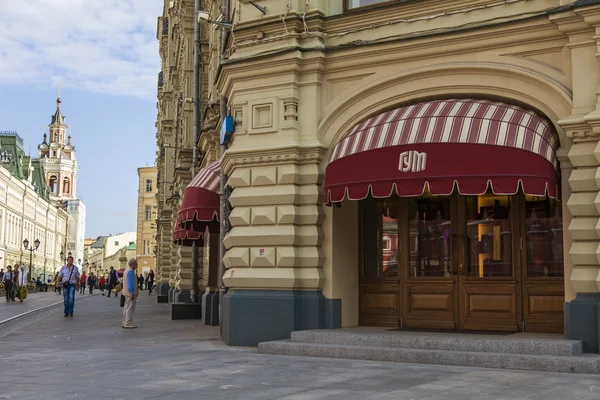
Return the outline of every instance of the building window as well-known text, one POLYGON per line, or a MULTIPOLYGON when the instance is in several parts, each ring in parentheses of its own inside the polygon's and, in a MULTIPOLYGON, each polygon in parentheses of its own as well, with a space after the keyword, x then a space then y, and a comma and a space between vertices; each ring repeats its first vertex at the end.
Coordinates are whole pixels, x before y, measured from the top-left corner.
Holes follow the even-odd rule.
POLYGON ((367 6, 383 3, 392 2, 389 0, 347 0, 346 5, 347 3, 347 9, 352 9, 367 6))
POLYGON ((115 241, 114 244, 115 246, 119 246, 119 242, 117 241, 115 241))
POLYGON ((146 192, 152 192, 152 179, 147 179, 146 182, 146 192))
POLYGON ((57 186, 57 177, 53 175, 49 179, 49 184, 51 192, 51 193, 56 194, 57 194, 58 190, 57 186))
POLYGON ((70 194, 70 180, 67 178, 65 178, 63 184, 63 193, 66 194, 70 194))
POLYGON ((143 250, 145 255, 149 255, 150 253, 150 241, 148 240, 144 240, 143 245, 143 250))
POLYGON ((151 220, 152 216, 152 207, 148 205, 146 205, 145 208, 144 219, 147 220, 151 220))
POLYGON ((52 152, 52 157, 57 157, 57 152, 58 151, 54 150, 52 152))
POLYGON ((392 278, 397 279, 398 273, 398 245, 399 241, 398 228, 398 215, 397 200, 393 198, 387 199, 375 199, 370 197, 362 202, 364 231, 362 240, 363 244, 363 267, 362 278, 368 281, 383 280, 392 278))

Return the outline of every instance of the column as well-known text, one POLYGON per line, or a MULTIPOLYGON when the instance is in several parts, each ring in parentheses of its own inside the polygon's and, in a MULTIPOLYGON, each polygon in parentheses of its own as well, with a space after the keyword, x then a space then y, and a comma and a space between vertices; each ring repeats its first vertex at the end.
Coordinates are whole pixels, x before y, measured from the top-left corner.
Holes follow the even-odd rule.
POLYGON ((230 177, 228 183, 234 189, 230 198, 232 209, 229 219, 232 227, 224 242, 227 249, 224 260, 227 270, 223 279, 228 290, 223 300, 223 338, 228 345, 255 345, 261 341, 289 338, 291 331, 326 327, 326 300, 321 293, 324 256, 321 248, 322 236, 321 224, 323 214, 321 208, 320 184, 323 178, 318 169, 322 155, 321 148, 301 149, 305 156, 298 156, 298 148, 290 148, 288 157, 282 156, 279 160, 291 160, 286 163, 273 163, 268 166, 268 156, 255 158, 262 161, 258 166, 236 160, 234 169, 226 172, 230 177))
POLYGON ((191 263, 192 253, 192 248, 187 246, 177 246, 177 262, 176 267, 177 269, 175 277, 175 290, 174 302, 190 302, 191 300, 190 295, 192 279, 192 267, 191 263))
POLYGON ((171 234, 170 224, 161 220, 159 223, 159 230, 160 234, 157 245, 158 249, 157 262, 156 290, 158 303, 168 303, 169 277, 171 265, 170 252, 170 247, 172 232, 171 234))

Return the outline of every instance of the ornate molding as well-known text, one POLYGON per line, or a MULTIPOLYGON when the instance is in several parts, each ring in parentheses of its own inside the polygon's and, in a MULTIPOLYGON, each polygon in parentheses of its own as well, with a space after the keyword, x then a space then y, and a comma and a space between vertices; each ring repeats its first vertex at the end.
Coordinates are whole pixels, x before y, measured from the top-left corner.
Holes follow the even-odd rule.
POLYGON ((327 151, 326 147, 320 144, 307 145, 297 144, 293 145, 243 149, 230 149, 226 151, 221 162, 222 167, 228 176, 234 168, 249 165, 270 165, 285 164, 320 163, 323 159, 327 151))

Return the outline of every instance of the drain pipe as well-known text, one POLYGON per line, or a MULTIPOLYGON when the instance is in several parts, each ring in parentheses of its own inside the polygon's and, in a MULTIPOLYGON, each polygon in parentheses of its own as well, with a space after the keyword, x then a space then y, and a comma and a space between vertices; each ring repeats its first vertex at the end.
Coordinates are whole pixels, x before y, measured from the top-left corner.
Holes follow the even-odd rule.
MULTIPOLYGON (((219 323, 222 335, 223 309, 222 305, 226 289, 223 279, 225 273, 224 256, 226 251, 224 243, 224 239, 226 234, 225 219, 225 214, 227 207, 227 197, 225 193, 225 182, 227 177, 224 173, 223 167, 220 170, 220 232, 220 253, 219 276, 219 323)), ((221 47, 220 64, 226 59, 227 29, 223 26, 221 29, 221 47)), ((220 116, 223 125, 227 112, 227 98, 221 94, 220 99, 220 116)), ((228 0, 221 0, 221 11, 224 22, 229 22, 229 7, 228 0)), ((227 147, 227 143, 221 143, 220 148, 220 159, 222 160, 227 147)))
MULTIPOLYGON (((198 148, 197 150, 201 127, 201 120, 200 77, 200 30, 198 18, 194 18, 194 83, 193 116, 194 120, 193 143, 192 163, 191 170, 192 177, 194 177, 196 172, 196 166, 198 159, 198 148)), ((192 303, 198 303, 198 266, 199 262, 198 251, 196 241, 192 242, 192 271, 190 297, 192 303)), ((197 16, 200 9, 200 0, 195 0, 195 11, 194 15, 197 16)))

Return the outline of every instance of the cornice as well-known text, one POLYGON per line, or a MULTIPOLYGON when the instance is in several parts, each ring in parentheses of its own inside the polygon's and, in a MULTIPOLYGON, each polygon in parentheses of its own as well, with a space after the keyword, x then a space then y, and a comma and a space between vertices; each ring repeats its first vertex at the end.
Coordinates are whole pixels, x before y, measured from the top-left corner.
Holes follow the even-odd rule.
POLYGON ((326 147, 319 143, 311 144, 296 144, 255 148, 242 148, 238 149, 232 148, 228 149, 224 154, 221 161, 221 165, 227 176, 235 167, 264 165, 299 164, 319 163, 323 160, 324 156, 327 151, 326 147))

